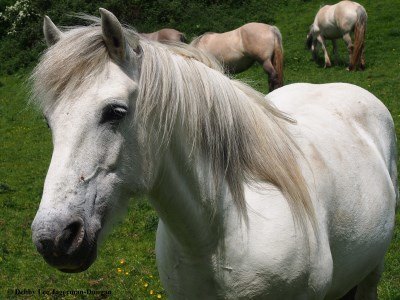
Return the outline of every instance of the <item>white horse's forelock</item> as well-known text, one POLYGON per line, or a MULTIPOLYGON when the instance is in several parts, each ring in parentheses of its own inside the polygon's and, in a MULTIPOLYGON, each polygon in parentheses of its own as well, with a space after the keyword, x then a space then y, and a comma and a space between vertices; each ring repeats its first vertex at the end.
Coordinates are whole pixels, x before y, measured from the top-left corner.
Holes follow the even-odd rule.
MULTIPOLYGON (((287 128, 290 118, 274 107, 264 96, 245 84, 231 79, 224 75, 219 64, 206 54, 187 45, 179 44, 162 45, 141 38, 140 45, 142 49, 140 71, 139 90, 134 119, 137 124, 145 124, 149 135, 156 134, 166 146, 171 139, 175 125, 181 124, 191 139, 192 149, 198 149, 210 159, 216 176, 224 174, 237 208, 246 219, 247 217, 243 183, 268 182, 277 186, 286 197, 296 222, 304 228, 307 218, 315 227, 315 217, 308 190, 297 159, 302 156, 287 128)), ((102 38, 101 26, 97 24, 91 26, 74 28, 64 33, 63 38, 47 50, 32 75, 33 85, 33 100, 45 111, 58 101, 65 101, 86 86, 93 84, 106 68, 107 63, 111 60, 102 38)), ((125 27, 124 31, 128 43, 133 36, 137 37, 137 33, 125 27)))

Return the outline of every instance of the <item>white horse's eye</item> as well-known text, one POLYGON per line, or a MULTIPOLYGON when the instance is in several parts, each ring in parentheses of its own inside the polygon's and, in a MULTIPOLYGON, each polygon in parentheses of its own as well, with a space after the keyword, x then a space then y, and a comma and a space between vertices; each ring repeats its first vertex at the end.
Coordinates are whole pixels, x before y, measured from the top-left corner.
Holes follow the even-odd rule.
POLYGON ((119 121, 126 116, 128 108, 125 106, 113 104, 106 106, 103 111, 101 119, 101 123, 115 123, 119 121))

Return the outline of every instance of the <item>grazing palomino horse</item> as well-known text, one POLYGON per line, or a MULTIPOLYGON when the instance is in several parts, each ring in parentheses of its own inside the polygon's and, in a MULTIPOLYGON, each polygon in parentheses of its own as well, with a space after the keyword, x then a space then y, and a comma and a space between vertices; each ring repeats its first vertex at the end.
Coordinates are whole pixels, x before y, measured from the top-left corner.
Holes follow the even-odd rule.
POLYGON ((322 49, 324 53, 325 63, 325 67, 330 67, 331 64, 324 40, 332 40, 335 57, 337 64, 337 48, 336 39, 343 38, 347 46, 349 53, 349 65, 348 70, 354 70, 359 66, 362 71, 365 67, 365 61, 364 48, 366 28, 367 18, 367 14, 363 6, 355 2, 349 1, 342 1, 334 5, 327 5, 322 7, 318 12, 307 36, 307 47, 312 50, 313 59, 317 60, 317 41, 321 44, 322 49), (354 44, 353 44, 350 33, 354 31, 354 44))
POLYGON ((161 42, 170 42, 168 41, 177 42, 181 42, 186 43, 187 41, 184 34, 174 29, 168 28, 164 28, 160 30, 155 32, 149 33, 141 33, 141 35, 149 39, 161 42))
POLYGON ((255 61, 259 62, 269 77, 269 90, 271 91, 283 85, 283 58, 282 37, 280 32, 277 27, 261 23, 248 23, 234 30, 223 33, 206 33, 198 37, 191 42, 191 45, 199 49, 206 51, 216 57, 223 65, 228 72, 235 73, 239 73, 245 71, 253 65, 255 61))
POLYGON ((171 299, 337 299, 355 288, 358 299, 374 299, 384 259, 393 232, 397 191, 396 148, 393 119, 385 106, 369 92, 357 86, 341 83, 319 85, 293 84, 270 93, 267 98, 241 82, 232 80, 221 72, 219 65, 204 53, 184 44, 161 44, 142 38, 134 31, 124 28, 112 13, 100 8, 101 21, 94 26, 78 27, 62 33, 47 17, 43 26, 49 47, 33 73, 34 99, 43 112, 52 131, 54 147, 40 205, 32 225, 33 240, 38 250, 49 264, 65 272, 85 271, 95 260, 99 241, 118 212, 125 209, 130 196, 145 195, 159 216, 156 245, 157 262, 161 281, 171 299))

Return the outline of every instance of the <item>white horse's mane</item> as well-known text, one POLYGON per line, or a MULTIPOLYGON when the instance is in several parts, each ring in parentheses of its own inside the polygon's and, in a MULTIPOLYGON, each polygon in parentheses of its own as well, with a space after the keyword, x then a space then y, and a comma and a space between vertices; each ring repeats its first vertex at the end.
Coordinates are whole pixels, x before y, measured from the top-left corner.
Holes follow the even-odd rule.
MULTIPOLYGON (((276 108, 260 93, 241 82, 232 80, 223 74, 221 66, 215 60, 204 53, 188 45, 180 44, 164 45, 144 39, 139 39, 141 48, 139 90, 134 119, 162 138, 164 144, 168 144, 172 136, 173 128, 180 123, 192 140, 193 149, 199 149, 209 157, 216 175, 224 173, 237 207, 243 216, 247 217, 243 183, 268 182, 278 187, 286 198, 296 221, 304 227, 307 218, 315 225, 315 217, 308 190, 297 160, 301 155, 287 128, 292 120, 276 108)), ((32 74, 33 86, 33 99, 44 111, 48 110, 59 101, 66 101, 89 85, 94 84, 100 75, 105 71, 110 58, 103 40, 101 28, 97 22, 91 26, 77 27, 63 33, 63 38, 47 50, 32 74)), ((123 28, 128 44, 139 35, 130 28, 123 28)))

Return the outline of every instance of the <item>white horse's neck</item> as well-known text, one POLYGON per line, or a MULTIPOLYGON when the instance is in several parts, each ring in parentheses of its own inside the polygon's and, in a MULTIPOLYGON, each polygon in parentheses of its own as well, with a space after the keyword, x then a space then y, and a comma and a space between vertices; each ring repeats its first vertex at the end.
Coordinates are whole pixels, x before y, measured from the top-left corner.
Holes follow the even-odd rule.
MULTIPOLYGON (((216 190, 216 184, 212 170, 211 163, 203 157, 190 157, 190 147, 184 143, 178 142, 178 138, 173 138, 169 147, 162 161, 160 174, 156 184, 150 194, 151 201, 158 215, 181 250, 188 255, 192 256, 203 256, 215 251, 219 244, 222 236, 222 223, 221 209, 217 209, 217 206, 226 205, 226 198, 230 195, 228 186, 226 182, 221 182, 216 190)), ((179 140, 182 141, 182 135, 179 140)))
MULTIPOLYGON (((154 78, 153 66, 166 66, 156 60, 146 65, 144 60, 139 88, 142 92, 138 97, 137 105, 140 109, 137 118, 142 124, 147 124, 148 136, 154 136, 154 141, 150 141, 149 148, 153 147, 155 143, 168 144, 168 148, 162 161, 162 172, 148 172, 159 176, 157 185, 149 183, 153 188, 154 205, 166 226, 184 240, 195 235, 199 241, 211 241, 206 232, 215 232, 216 228, 209 227, 216 226, 224 220, 224 216, 212 215, 225 210, 221 206, 234 205, 240 216, 246 217, 246 207, 243 182, 269 182, 280 189, 291 207, 296 219, 305 221, 307 215, 313 220, 314 214, 306 184, 297 161, 297 148, 287 128, 288 117, 278 110, 261 95, 246 85, 231 80, 219 72, 209 68, 195 60, 188 60, 179 55, 173 55, 165 49, 158 49, 168 58, 161 62, 171 66, 167 69, 176 71, 176 82, 171 80, 165 68, 160 70, 161 77, 154 78), (154 81, 162 88, 156 89, 145 84, 154 81), (194 159, 190 159, 191 150, 196 151, 194 159), (200 153, 206 148, 204 158, 200 153), (219 179, 227 181, 215 183, 219 179), (218 187, 219 192, 211 192, 218 187)), ((227 213, 235 212, 229 209, 227 213)), ((155 155, 156 160, 161 159, 155 155)))

